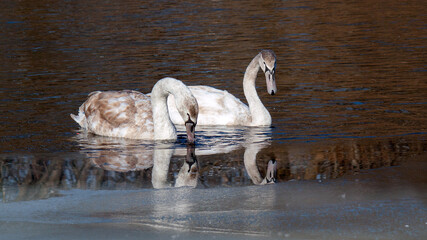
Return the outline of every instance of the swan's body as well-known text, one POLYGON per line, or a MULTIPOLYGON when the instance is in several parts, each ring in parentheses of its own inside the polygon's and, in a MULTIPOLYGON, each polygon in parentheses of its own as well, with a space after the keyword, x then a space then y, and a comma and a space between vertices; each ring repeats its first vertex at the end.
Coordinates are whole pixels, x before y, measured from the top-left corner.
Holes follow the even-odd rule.
POLYGON ((167 98, 171 93, 176 100, 176 106, 182 119, 182 123, 186 124, 188 141, 194 142, 194 128, 197 122, 198 108, 197 102, 189 89, 181 81, 171 78, 163 78, 157 82, 153 88, 151 95, 151 99, 140 92, 128 90, 120 91, 93 92, 89 94, 89 98, 80 106, 78 116, 71 114, 71 116, 81 127, 94 134, 113 137, 119 137, 136 139, 159 140, 177 140, 176 130, 169 116, 167 105, 167 98))
MULTIPOLYGON (((255 57, 248 66, 244 75, 243 84, 244 93, 248 103, 247 106, 237 98, 226 91, 207 86, 188 86, 197 100, 199 106, 198 125, 218 125, 241 126, 270 126, 272 122, 270 114, 259 98, 255 88, 255 82, 259 68, 261 68, 265 74, 266 78, 267 90, 269 94, 274 95, 277 91, 275 80, 275 74, 276 58, 274 52, 269 50, 263 50, 255 57)), ((168 97, 168 105, 171 119, 174 124, 182 124, 183 120, 179 116, 178 112, 173 103, 173 97, 168 97)))

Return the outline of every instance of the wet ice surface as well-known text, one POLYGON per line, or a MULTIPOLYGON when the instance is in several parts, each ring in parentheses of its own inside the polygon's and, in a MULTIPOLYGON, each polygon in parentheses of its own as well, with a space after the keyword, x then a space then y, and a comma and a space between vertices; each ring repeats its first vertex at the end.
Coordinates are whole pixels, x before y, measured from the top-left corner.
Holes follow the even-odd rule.
POLYGON ((427 164, 415 164, 422 159, 418 158, 398 167, 363 171, 359 175, 326 181, 294 181, 264 186, 252 186, 208 189, 204 188, 180 188, 105 191, 79 190, 61 191, 61 196, 47 199, 27 202, 13 202, 0 205, 0 229, 3 239, 22 239, 31 237, 35 239, 88 239, 92 238, 103 239, 138 239, 142 237, 150 237, 157 239, 255 239, 267 237, 271 239, 349 239, 421 239, 427 235, 427 213, 426 200, 427 194, 425 187, 419 184, 426 181, 427 164))

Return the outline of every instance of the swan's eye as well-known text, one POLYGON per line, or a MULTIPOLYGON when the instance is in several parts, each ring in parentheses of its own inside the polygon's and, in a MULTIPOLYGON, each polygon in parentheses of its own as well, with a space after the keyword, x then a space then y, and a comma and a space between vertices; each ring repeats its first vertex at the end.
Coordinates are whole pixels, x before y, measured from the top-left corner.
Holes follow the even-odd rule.
POLYGON ((273 69, 269 69, 266 65, 265 61, 264 63, 265 69, 265 73, 269 72, 273 74, 274 74, 275 70, 275 66, 274 65, 273 69))
POLYGON ((264 67, 265 65, 264 72, 266 72, 270 71, 268 67, 267 68, 265 61, 264 63, 264 67))

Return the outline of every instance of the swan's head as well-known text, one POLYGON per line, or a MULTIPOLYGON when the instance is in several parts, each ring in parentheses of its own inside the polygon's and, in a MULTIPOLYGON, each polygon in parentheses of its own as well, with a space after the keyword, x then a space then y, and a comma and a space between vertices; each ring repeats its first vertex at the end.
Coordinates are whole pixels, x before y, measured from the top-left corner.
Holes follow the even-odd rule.
POLYGON ((175 96, 175 102, 177 109, 185 123, 186 130, 187 136, 187 140, 190 144, 195 142, 195 128, 197 124, 198 114, 199 113, 198 104, 196 99, 191 92, 188 87, 186 87, 185 94, 183 94, 179 96, 175 96))
POLYGON ((271 184, 276 182, 277 164, 276 160, 273 159, 268 162, 266 177, 264 179, 261 184, 271 184))
POLYGON ((195 150, 194 146, 187 145, 187 156, 185 161, 179 172, 175 183, 175 187, 181 187, 185 186, 192 187, 196 187, 198 179, 199 174, 198 171, 198 162, 195 154, 195 150))
POLYGON ((196 120, 192 120, 192 117, 187 113, 188 118, 186 122, 185 123, 187 137, 187 141, 190 143, 194 143, 195 141, 195 129, 197 122, 197 115, 195 119, 196 120))
POLYGON ((259 59, 259 64, 261 68, 265 74, 266 80, 267 90, 269 94, 273 95, 277 93, 277 89, 275 81, 276 58, 276 57, 273 51, 269 50, 262 50, 260 54, 261 56, 259 59))

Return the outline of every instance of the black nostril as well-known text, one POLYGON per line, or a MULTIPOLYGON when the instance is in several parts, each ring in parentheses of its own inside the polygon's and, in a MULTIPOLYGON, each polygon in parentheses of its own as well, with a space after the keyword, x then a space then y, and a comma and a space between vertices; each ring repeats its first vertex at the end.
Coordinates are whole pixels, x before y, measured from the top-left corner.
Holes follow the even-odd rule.
POLYGON ((275 93, 273 89, 271 92, 271 95, 275 95, 275 93))

